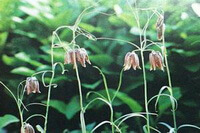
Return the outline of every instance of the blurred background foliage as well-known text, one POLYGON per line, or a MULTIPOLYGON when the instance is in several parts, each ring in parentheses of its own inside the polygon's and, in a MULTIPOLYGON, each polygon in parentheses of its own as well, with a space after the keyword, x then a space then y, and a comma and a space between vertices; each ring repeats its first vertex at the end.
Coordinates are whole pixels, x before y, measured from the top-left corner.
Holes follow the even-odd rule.
MULTIPOLYGON (((50 48, 52 32, 58 27, 64 25, 73 25, 77 17, 83 9, 95 3, 95 0, 0 0, 0 54, 1 58, 0 73, 0 80, 6 84, 15 92, 18 85, 22 80, 36 72, 44 70, 50 69, 51 65, 50 61, 50 48)), ((166 33, 165 32, 169 61, 172 77, 173 89, 175 96, 178 100, 177 120, 178 124, 189 123, 200 126, 200 106, 199 102, 200 92, 199 88, 200 84, 200 40, 200 23, 198 15, 192 9, 191 4, 199 1, 196 0, 139 0, 138 7, 145 8, 154 7, 165 10, 166 33)), ((92 12, 84 17, 79 26, 98 37, 112 37, 127 40, 138 44, 139 38, 138 29, 132 13, 125 0, 101 0, 92 12), (104 15, 98 12, 104 12, 110 14, 120 12, 120 15, 104 15)), ((79 107, 77 82, 72 66, 65 65, 68 70, 64 75, 61 75, 61 69, 57 69, 54 82, 58 84, 57 88, 53 89, 49 122, 49 133, 59 133, 67 130, 74 133, 79 131, 80 127, 79 122, 79 107)), ((119 74, 123 65, 123 59, 126 53, 132 50, 133 47, 125 43, 107 40, 93 41, 83 37, 79 37, 77 41, 79 45, 88 51, 92 64, 99 66, 106 75, 111 93, 118 87, 119 74)), ((143 83, 141 71, 131 70, 123 73, 123 78, 122 87, 114 105, 115 119, 126 113, 144 111, 143 83)), ((85 98, 88 91, 96 91, 104 94, 102 79, 97 70, 88 64, 86 68, 79 67, 82 84, 85 104, 90 100, 85 98)), ((109 108, 101 103, 98 103, 90 108, 86 113, 86 121, 88 130, 100 122, 109 119, 109 108)), ((149 98, 157 94, 162 86, 167 85, 167 74, 160 71, 151 72, 147 70, 148 90, 149 98)), ((18 118, 16 105, 12 99, 8 96, 6 91, 1 86, 0 93, 0 116, 7 114, 12 114, 18 118)), ((152 117, 152 123, 155 124, 159 121, 163 121, 172 125, 172 114, 170 108, 170 102, 166 99, 161 99, 158 109, 159 117, 152 117)), ((141 132, 141 126, 145 121, 138 119, 130 119, 123 126, 123 132, 141 132)), ((33 95, 29 97, 25 97, 24 103, 40 101, 45 102, 48 90, 41 85, 41 94, 33 95)), ((148 28, 147 37, 152 40, 157 41, 155 25, 156 18, 153 18, 148 28)), ((59 34, 62 40, 66 43, 70 41, 72 37, 71 32, 67 30, 62 30, 59 34)), ((61 49, 57 49, 55 53, 55 60, 63 63, 64 51, 61 49)), ((12 132, 18 132, 19 124, 15 123, 5 127, 5 131, 12 132)), ((44 108, 36 106, 28 111, 25 116, 34 113, 44 113, 44 108)), ((43 123, 42 119, 36 118, 30 122, 34 125, 43 123)), ((141 24, 145 24, 145 13, 141 13, 141 24)), ((148 55, 145 55, 146 67, 148 69, 148 55)), ((155 112, 153 102, 150 106, 151 112, 155 112)), ((105 127, 101 129, 109 133, 109 127, 105 127)), ((195 132, 190 129, 181 132, 195 132)), ((45 82, 50 81, 47 75, 45 82)), ((42 76, 37 76, 40 80, 42 76)), ((161 131, 166 132, 164 128, 161 131)))

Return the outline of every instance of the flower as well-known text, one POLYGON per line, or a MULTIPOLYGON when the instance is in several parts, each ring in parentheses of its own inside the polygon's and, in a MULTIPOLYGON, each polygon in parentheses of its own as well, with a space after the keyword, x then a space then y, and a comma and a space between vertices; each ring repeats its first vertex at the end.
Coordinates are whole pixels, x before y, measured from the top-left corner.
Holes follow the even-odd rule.
POLYGON ((28 123, 27 122, 24 126, 24 130, 22 126, 21 130, 21 133, 35 133, 35 131, 33 127, 28 123))
POLYGON ((149 55, 149 59, 151 67, 150 68, 150 72, 152 70, 156 70, 156 67, 162 70, 163 72, 164 70, 163 58, 160 52, 158 51, 152 51, 149 55))
POLYGON ((64 64, 74 64, 74 63, 76 60, 76 58, 74 58, 74 55, 76 55, 76 50, 68 50, 70 51, 66 52, 64 59, 64 64))
POLYGON ((64 64, 75 64, 76 61, 80 62, 80 64, 84 67, 86 67, 86 61, 88 64, 92 64, 91 63, 88 56, 87 51, 83 48, 77 48, 79 49, 70 50, 66 52, 64 60, 64 64), (75 54, 75 58, 74 56, 75 54))
POLYGON ((138 55, 134 52, 128 52, 125 57, 124 62, 124 71, 129 70, 131 67, 131 65, 133 69, 136 70, 136 68, 141 69, 139 64, 139 60, 138 55))
POLYGON ((26 82, 26 87, 27 95, 31 94, 32 93, 37 93, 35 92, 40 93, 41 93, 39 89, 39 83, 36 77, 27 77, 26 82))
POLYGON ((165 27, 164 20, 164 16, 163 15, 159 15, 159 16, 156 23, 157 35, 158 40, 162 40, 163 38, 163 32, 165 27))

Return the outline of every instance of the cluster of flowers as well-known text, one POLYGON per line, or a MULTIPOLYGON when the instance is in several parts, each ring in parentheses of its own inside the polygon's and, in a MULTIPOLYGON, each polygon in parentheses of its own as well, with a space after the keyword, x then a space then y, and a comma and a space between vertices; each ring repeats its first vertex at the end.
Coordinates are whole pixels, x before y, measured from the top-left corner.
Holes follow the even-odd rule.
MULTIPOLYGON (((158 68, 164 71, 164 67, 163 58, 160 52, 158 51, 153 51, 149 54, 150 70, 156 70, 156 68, 158 68)), ((141 68, 139 64, 139 59, 138 55, 134 52, 128 52, 125 57, 124 62, 124 71, 128 70, 132 67, 135 71, 138 67, 138 69, 142 69, 141 68)))

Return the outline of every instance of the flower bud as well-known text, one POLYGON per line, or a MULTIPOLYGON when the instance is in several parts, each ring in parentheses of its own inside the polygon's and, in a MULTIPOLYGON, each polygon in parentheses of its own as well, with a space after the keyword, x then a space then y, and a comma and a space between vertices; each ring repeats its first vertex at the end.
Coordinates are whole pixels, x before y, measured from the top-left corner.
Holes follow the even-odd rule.
POLYGON ((163 33, 165 29, 164 22, 164 16, 163 15, 159 15, 159 16, 156 23, 157 35, 158 40, 162 40, 163 38, 163 33))
POLYGON ((24 126, 24 130, 22 126, 21 130, 21 133, 35 133, 35 131, 33 127, 28 123, 27 122, 24 126))
POLYGON ((160 52, 158 51, 153 51, 149 54, 150 68, 150 72, 152 70, 156 70, 156 68, 158 68, 164 71, 163 57, 162 56, 160 52))
POLYGON ((39 83, 36 77, 28 77, 26 80, 26 87, 27 95, 28 95, 32 93, 37 93, 35 92, 40 93, 41 93, 39 89, 39 83))
POLYGON ((139 60, 138 55, 134 52, 128 52, 125 57, 124 60, 124 71, 129 70, 131 67, 131 65, 133 69, 136 70, 136 68, 141 69, 139 64, 139 60))

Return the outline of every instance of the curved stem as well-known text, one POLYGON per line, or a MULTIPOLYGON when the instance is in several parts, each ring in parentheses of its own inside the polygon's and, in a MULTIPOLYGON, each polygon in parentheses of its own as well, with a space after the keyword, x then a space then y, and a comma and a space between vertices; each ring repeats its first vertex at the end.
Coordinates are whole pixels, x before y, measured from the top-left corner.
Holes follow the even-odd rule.
POLYGON ((98 40, 106 40, 117 41, 124 42, 130 44, 134 46, 138 49, 140 49, 140 47, 133 43, 125 40, 113 38, 103 37, 99 37, 101 38, 95 38, 98 40))
MULTIPOLYGON (((0 81, 0 85, 1 83, 2 85, 11 95, 15 101, 16 102, 19 113, 20 117, 21 126, 22 130, 23 130, 24 129, 23 118, 22 112, 20 106, 19 102, 18 101, 13 93, 4 83, 0 81)), ((22 132, 23 132, 23 131, 22 131, 22 132)))

